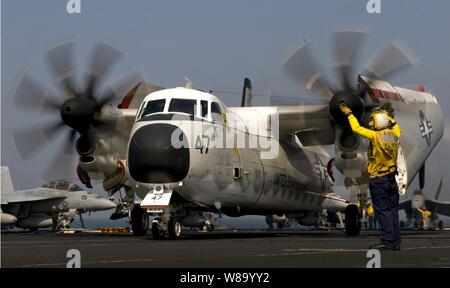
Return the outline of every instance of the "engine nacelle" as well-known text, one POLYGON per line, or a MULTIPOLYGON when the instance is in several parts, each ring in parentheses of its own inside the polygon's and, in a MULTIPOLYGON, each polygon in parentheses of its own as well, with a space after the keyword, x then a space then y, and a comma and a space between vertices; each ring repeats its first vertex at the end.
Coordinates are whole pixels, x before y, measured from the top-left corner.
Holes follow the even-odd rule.
POLYGON ((47 228, 52 226, 53 222, 52 218, 47 215, 43 214, 34 214, 29 217, 21 219, 20 219, 16 222, 16 226, 20 228, 26 229, 30 229, 47 228))
POLYGON ((367 169, 367 160, 368 142, 362 138, 354 135, 347 135, 348 131, 346 131, 340 128, 336 128, 336 133, 335 154, 334 165, 345 177, 354 178, 360 178, 367 169), (347 137, 351 137, 355 139, 355 142, 350 145, 346 147, 341 141, 343 138, 347 139, 347 137))
POLYGON ((10 226, 14 226, 17 221, 17 218, 10 214, 1 212, 1 226, 4 227, 10 226))

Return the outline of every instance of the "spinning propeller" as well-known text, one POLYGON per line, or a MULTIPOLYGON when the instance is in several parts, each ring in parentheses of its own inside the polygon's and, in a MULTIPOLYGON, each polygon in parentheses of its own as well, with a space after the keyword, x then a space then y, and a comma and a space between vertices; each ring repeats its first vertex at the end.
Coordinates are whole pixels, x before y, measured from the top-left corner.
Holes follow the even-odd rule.
POLYGON ((42 88, 28 73, 23 76, 16 89, 13 102, 18 108, 37 111, 43 114, 56 116, 59 118, 31 128, 13 131, 13 137, 18 151, 21 157, 26 160, 35 154, 59 135, 65 134, 65 140, 59 152, 55 153, 55 159, 48 172, 70 171, 72 175, 75 167, 69 167, 68 161, 63 159, 61 155, 73 158, 73 147, 75 142, 77 152, 81 155, 89 155, 95 148, 94 131, 99 132, 114 129, 114 120, 102 117, 102 109, 116 97, 111 87, 103 93, 99 93, 99 86, 113 66, 123 55, 117 48, 103 43, 97 44, 90 58, 90 63, 84 87, 78 88, 75 83, 73 57, 74 42, 69 42, 56 47, 50 50, 47 55, 47 60, 50 70, 64 93, 58 95, 50 94, 48 89, 42 88), (79 136, 76 140, 77 133, 79 136))
MULTIPOLYGON (((298 50, 289 57, 284 66, 284 71, 293 79, 303 85, 306 89, 314 92, 329 101, 329 110, 333 121, 341 126, 346 127, 348 122, 339 108, 339 103, 344 100, 352 110, 355 116, 360 119, 365 111, 373 109, 373 105, 364 102, 364 97, 366 93, 371 85, 371 80, 365 85, 355 83, 352 79, 356 76, 358 60, 360 57, 362 47, 368 35, 366 31, 362 29, 346 29, 335 32, 332 36, 332 53, 334 60, 335 75, 339 86, 335 87, 326 80, 312 54, 310 42, 304 41, 298 50)), ((382 79, 388 77, 416 64, 418 61, 412 52, 401 41, 393 41, 373 55, 366 66, 365 72, 372 78, 382 79)), ((344 129, 347 131, 341 139, 341 144, 345 147, 351 147, 354 143, 353 134, 348 132, 348 129, 344 129)))

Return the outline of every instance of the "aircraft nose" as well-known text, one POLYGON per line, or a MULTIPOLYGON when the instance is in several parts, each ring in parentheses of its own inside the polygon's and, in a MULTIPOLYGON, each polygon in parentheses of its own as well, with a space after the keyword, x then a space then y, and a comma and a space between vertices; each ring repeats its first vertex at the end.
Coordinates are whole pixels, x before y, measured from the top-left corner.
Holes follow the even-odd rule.
POLYGON ((116 207, 117 205, 115 203, 108 199, 97 199, 97 205, 98 210, 108 210, 116 207))
MULTIPOLYGON (((179 128, 169 124, 157 123, 147 125, 140 128, 132 135, 130 142, 128 154, 128 165, 130 176, 135 180, 144 183, 168 183, 180 181, 188 175, 190 157, 189 150, 186 144, 182 148, 172 146, 172 134, 179 128)), ((184 133, 178 133, 180 137, 176 140, 185 143, 186 137, 184 133)), ((180 142, 176 143, 178 147, 180 142)))

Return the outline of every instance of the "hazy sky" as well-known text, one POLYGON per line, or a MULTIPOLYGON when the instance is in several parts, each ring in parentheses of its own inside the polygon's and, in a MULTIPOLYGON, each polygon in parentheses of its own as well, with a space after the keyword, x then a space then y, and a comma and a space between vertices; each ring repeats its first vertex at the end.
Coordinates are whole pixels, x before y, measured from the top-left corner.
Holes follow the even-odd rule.
MULTIPOLYGON (((28 71, 43 85, 58 92, 45 63, 45 52, 54 45, 69 40, 76 40, 76 67, 79 72, 86 68, 88 52, 98 42, 108 42, 120 47, 126 55, 111 73, 109 80, 114 79, 128 71, 140 71, 153 83, 167 87, 184 85, 186 76, 192 80, 195 88, 208 90, 240 92, 244 77, 251 77, 255 93, 304 97, 304 91, 294 84, 281 73, 282 64, 286 57, 305 35, 314 45, 316 58, 320 59, 322 66, 327 67, 331 64, 329 36, 340 25, 355 24, 367 26, 371 33, 362 56, 366 60, 378 48, 395 39, 401 39, 412 48, 422 62, 416 69, 393 79, 395 85, 422 83, 436 94, 446 116, 446 121, 450 124, 450 56, 450 17, 450 0, 382 0, 382 14, 371 15, 366 12, 366 0, 241 1, 186 0, 182 1, 114 0, 81 0, 81 14, 67 14, 65 0, 43 0, 37 1, 1 0, 1 121, 1 165, 9 165, 17 188, 29 188, 41 183, 39 175, 55 148, 56 143, 49 143, 49 147, 27 162, 19 158, 11 139, 11 130, 26 126, 36 120, 35 115, 17 109, 11 105, 12 94, 20 75, 28 71)), ((448 180, 450 176, 449 141, 439 144, 438 150, 429 161, 427 187, 434 191, 437 181, 443 172, 448 180)), ((226 105, 239 105, 240 95, 227 94, 222 96, 226 105)), ((442 197, 450 201, 446 182, 442 197)), ((263 97, 256 97, 255 104, 263 104, 267 99, 263 97)))

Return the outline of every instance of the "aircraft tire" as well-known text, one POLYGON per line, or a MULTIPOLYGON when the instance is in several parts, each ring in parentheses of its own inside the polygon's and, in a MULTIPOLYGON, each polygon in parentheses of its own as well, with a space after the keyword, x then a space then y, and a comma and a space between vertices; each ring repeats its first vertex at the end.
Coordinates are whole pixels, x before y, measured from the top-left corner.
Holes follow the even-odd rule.
POLYGON ((142 209, 141 209, 139 205, 135 205, 132 211, 131 212, 131 221, 132 231, 134 236, 143 236, 147 233, 149 221, 148 214, 142 209))
POLYGON ((169 238, 172 239, 178 239, 181 237, 182 231, 182 227, 180 219, 172 218, 169 220, 168 228, 169 238))
POLYGON ((359 236, 361 228, 360 215, 358 207, 354 204, 351 204, 346 207, 345 214, 345 231, 348 236, 359 236))
POLYGON ((285 225, 286 222, 279 222, 281 223, 277 223, 277 229, 281 229, 279 230, 284 229, 285 225))
POLYGON ((159 222, 153 222, 151 227, 153 239, 158 240, 163 239, 164 237, 164 232, 160 227, 158 223, 159 222))

